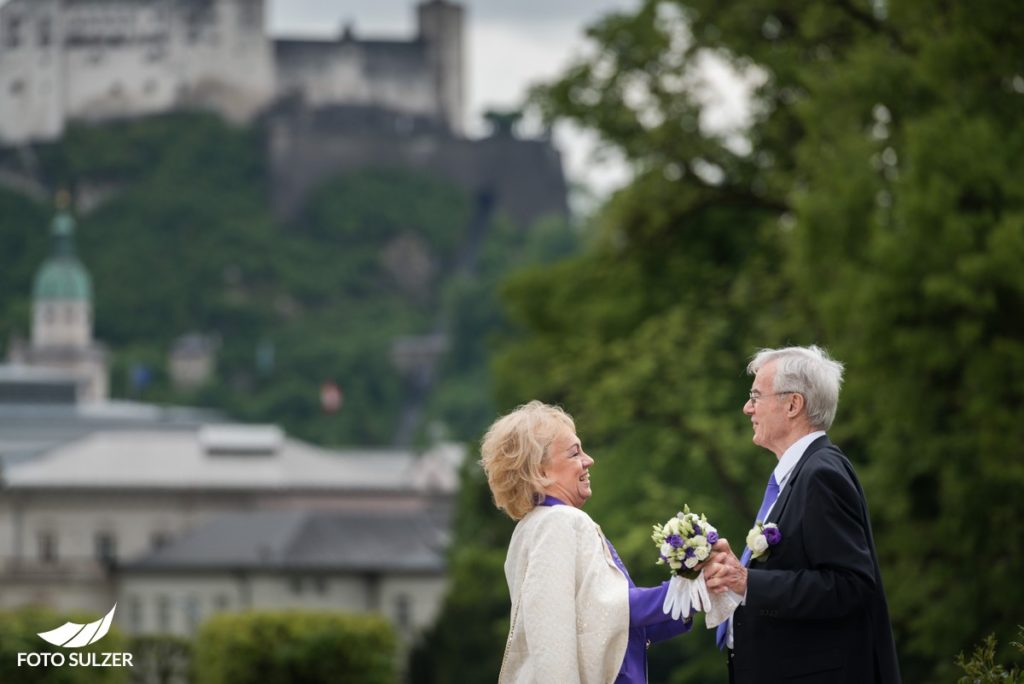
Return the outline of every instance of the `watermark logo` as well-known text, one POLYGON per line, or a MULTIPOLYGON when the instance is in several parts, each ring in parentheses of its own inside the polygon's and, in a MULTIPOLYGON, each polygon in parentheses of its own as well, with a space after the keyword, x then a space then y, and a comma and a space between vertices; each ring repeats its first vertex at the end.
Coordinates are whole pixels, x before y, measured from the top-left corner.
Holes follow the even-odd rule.
POLYGON ((102 619, 83 625, 71 622, 67 622, 62 626, 50 631, 38 633, 40 637, 51 644, 66 648, 79 648, 96 642, 103 638, 108 632, 116 609, 116 602, 111 609, 102 619))
MULTIPOLYGON (((133 667, 133 654, 127 653, 72 652, 67 656, 62 652, 18 652, 17 657, 17 667, 61 667, 66 665, 74 667, 133 667)), ((51 644, 63 648, 79 648, 95 643, 107 635, 113 619, 117 603, 111 609, 103 618, 87 624, 68 622, 57 628, 49 631, 38 633, 39 637, 51 644)))

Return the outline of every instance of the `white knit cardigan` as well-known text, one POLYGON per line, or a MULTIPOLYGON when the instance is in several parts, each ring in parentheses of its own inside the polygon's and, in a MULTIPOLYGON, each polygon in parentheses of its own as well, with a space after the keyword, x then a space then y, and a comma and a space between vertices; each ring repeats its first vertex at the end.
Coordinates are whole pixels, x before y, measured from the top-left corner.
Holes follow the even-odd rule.
POLYGON ((615 564, 598 525, 583 511, 568 505, 538 506, 518 522, 510 542, 505 567, 512 603, 511 628, 498 684, 514 683, 607 684, 614 682, 625 656, 629 625, 628 580, 615 564))

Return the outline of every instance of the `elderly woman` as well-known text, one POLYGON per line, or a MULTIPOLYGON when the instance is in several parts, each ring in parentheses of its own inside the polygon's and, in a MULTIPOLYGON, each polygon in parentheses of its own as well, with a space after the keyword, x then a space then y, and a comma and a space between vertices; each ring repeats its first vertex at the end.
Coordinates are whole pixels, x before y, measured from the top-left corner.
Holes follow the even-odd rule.
POLYGON ((533 400, 494 422, 482 440, 482 463, 496 505, 518 522, 510 541, 505 567, 512 602, 511 625, 499 682, 545 682, 597 684, 646 682, 647 645, 690 630, 692 619, 673 620, 662 611, 668 583, 652 588, 636 588, 612 544, 604 537, 600 528, 581 508, 592 495, 589 470, 595 461, 584 452, 571 417, 560 408, 533 400))

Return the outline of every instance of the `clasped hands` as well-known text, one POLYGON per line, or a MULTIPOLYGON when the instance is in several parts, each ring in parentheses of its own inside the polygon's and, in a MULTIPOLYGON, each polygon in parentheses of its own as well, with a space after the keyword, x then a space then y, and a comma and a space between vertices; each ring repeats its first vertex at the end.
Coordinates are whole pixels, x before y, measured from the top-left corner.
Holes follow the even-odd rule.
POLYGON ((734 555, 725 539, 720 539, 712 548, 711 557, 693 569, 702 572, 694 581, 675 575, 670 581, 662 611, 676 619, 688 619, 694 611, 705 611, 705 623, 708 628, 714 628, 729 618, 743 599, 746 589, 746 569, 734 555))
POLYGON ((747 568, 741 564, 739 560, 732 551, 726 539, 721 537, 713 546, 711 558, 696 567, 703 570, 704 578, 709 592, 713 594, 720 594, 730 590, 742 597, 746 595, 747 587, 747 568))

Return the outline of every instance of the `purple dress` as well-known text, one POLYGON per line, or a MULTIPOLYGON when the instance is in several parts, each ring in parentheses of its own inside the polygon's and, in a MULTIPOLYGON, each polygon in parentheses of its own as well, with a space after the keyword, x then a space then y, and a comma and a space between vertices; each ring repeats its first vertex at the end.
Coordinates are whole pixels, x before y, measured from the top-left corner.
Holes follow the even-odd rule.
MULTIPOLYGON (((629 586, 629 600, 630 620, 626 653, 615 684, 647 684, 647 649, 650 644, 674 637, 690 630, 693 620, 676 620, 665 614, 662 609, 668 586, 668 580, 655 587, 637 587, 631 578, 625 566, 611 542, 605 539, 613 559, 617 566, 627 579, 629 586)), ((541 505, 566 505, 561 500, 547 495, 541 505)))

